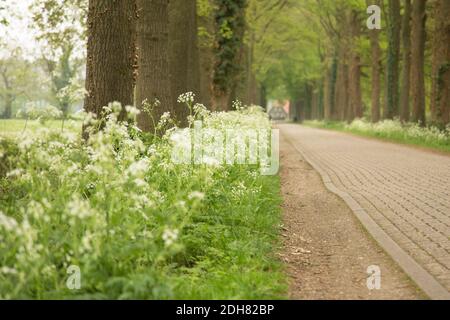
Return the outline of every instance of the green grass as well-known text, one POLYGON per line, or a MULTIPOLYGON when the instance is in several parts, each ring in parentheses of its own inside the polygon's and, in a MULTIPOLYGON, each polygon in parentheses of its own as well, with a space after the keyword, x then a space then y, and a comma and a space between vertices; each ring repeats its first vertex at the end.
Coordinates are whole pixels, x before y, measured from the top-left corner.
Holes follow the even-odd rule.
POLYGON ((366 137, 379 139, 385 141, 414 146, 442 152, 450 153, 450 131, 441 131, 435 128, 422 128, 414 124, 401 125, 398 121, 393 121, 387 120, 377 124, 373 124, 360 120, 356 120, 351 125, 345 122, 329 121, 320 121, 314 120, 302 122, 306 126, 324 129, 339 131, 366 137))
MULTIPOLYGON (((286 291, 286 280, 279 260, 275 257, 275 253, 279 252, 280 200, 279 194, 280 186, 278 177, 264 177, 262 181, 262 198, 253 200, 245 199, 240 203, 229 206, 223 206, 222 202, 217 199, 210 202, 209 210, 214 209, 203 216, 196 218, 187 242, 193 248, 202 248, 203 252, 195 268, 186 268, 174 275, 177 283, 177 291, 176 298, 189 299, 277 299, 283 298, 286 291)), ((226 186, 228 181, 222 181, 226 186)))
MULTIPOLYGON (((0 135, 7 136, 13 136, 19 134, 23 132, 26 125, 26 130, 33 132, 39 129, 44 128, 55 130, 61 130, 62 126, 62 120, 49 120, 44 123, 42 123, 37 120, 29 120, 27 124, 26 121, 22 119, 0 119, 0 135)), ((77 131, 81 130, 81 121, 66 120, 64 124, 64 129, 70 130, 77 131)))

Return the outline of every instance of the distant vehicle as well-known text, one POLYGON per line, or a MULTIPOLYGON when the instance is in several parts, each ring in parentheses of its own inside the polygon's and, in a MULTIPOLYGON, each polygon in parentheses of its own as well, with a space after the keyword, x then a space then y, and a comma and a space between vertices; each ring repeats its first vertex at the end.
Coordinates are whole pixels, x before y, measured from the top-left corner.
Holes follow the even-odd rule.
POLYGON ((272 107, 268 113, 271 120, 284 120, 286 119, 288 115, 284 109, 283 107, 278 106, 276 107, 272 107))

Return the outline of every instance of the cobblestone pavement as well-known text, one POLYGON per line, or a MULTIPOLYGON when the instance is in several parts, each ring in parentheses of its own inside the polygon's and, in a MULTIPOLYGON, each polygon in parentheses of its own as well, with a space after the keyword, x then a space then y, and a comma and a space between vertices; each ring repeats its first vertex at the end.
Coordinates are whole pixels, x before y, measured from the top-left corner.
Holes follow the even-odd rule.
MULTIPOLYGON (((418 284, 427 292, 430 296, 434 294, 442 299, 450 296, 450 157, 405 146, 357 137, 342 133, 305 127, 293 124, 280 124, 281 133, 321 174, 324 182, 330 184, 337 194, 342 194, 346 201, 356 214, 363 211, 373 225, 381 228, 380 233, 393 242, 395 246, 383 245, 382 239, 368 229, 380 243, 418 284)), ((365 226, 364 219, 360 218, 365 226)))

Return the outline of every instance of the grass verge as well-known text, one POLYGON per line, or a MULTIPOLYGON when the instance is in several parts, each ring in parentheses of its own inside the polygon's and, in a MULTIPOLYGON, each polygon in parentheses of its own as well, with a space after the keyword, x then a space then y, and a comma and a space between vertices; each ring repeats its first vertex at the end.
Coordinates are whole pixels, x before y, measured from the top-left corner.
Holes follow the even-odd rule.
MULTIPOLYGON (((48 120, 43 123, 37 120, 29 120, 27 123, 26 120, 20 119, 0 119, 0 136, 13 136, 21 133, 25 131, 31 132, 35 132, 40 129, 45 128, 55 130, 61 130, 62 126, 62 120, 48 120)), ((81 121, 70 120, 66 120, 64 124, 64 130, 68 130, 80 132, 81 128, 81 121)))
POLYGON ((433 127, 423 128, 415 124, 406 124, 402 125, 399 121, 387 120, 374 124, 361 120, 356 120, 350 124, 344 122, 322 121, 313 120, 303 122, 304 125, 312 127, 340 131, 366 137, 375 138, 386 141, 408 145, 421 147, 441 152, 450 153, 450 127, 446 130, 440 130, 433 127))

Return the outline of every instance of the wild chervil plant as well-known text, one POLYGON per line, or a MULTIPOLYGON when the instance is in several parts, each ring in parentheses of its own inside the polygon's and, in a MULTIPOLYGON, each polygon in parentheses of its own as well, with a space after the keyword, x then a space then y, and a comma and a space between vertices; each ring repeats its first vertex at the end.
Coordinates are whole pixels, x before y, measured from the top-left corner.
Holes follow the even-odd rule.
MULTIPOLYGON (((172 162, 169 135, 147 137, 131 124, 116 121, 120 105, 114 103, 104 110, 109 113, 103 130, 92 134, 87 142, 82 141, 79 133, 42 130, 32 136, 24 135, 0 140, 0 299, 31 298, 86 298, 141 299, 194 298, 198 299, 221 298, 279 298, 284 291, 284 281, 277 260, 271 256, 277 245, 279 192, 278 177, 260 177, 258 167, 238 165, 177 165, 172 162), (78 266, 81 273, 81 289, 71 290, 66 286, 69 266, 78 266)), ((214 128, 241 127, 271 127, 267 117, 257 108, 244 108, 228 113, 211 113, 200 105, 195 105, 191 116, 204 119, 204 126, 214 128)), ((95 126, 99 122, 89 116, 85 119, 95 126)), ((135 109, 127 108, 131 115, 137 114, 135 109)))

